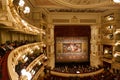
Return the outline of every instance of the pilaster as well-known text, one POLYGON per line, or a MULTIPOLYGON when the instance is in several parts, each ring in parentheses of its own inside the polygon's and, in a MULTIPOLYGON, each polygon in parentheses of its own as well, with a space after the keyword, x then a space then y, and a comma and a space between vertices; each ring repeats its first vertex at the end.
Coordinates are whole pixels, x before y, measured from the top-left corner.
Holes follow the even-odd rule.
POLYGON ((101 50, 101 43, 100 30, 100 25, 95 24, 97 25, 92 25, 91 28, 91 41, 90 42, 91 46, 91 50, 90 53, 91 51, 90 56, 90 62, 91 66, 93 66, 97 67, 97 66, 102 64, 102 61, 100 60, 101 50))

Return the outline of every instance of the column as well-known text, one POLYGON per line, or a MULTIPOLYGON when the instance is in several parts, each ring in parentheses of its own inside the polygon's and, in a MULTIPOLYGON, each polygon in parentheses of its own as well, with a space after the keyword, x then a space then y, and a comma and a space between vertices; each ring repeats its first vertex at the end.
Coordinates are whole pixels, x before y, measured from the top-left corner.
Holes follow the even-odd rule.
POLYGON ((91 50, 90 53, 91 51, 90 56, 90 65, 93 66, 98 67, 98 65, 102 65, 102 61, 100 60, 101 52, 101 43, 100 30, 100 25, 92 25, 91 28, 91 41, 90 42, 91 46, 91 50))
POLYGON ((48 33, 47 38, 47 44, 48 48, 47 46, 47 52, 48 54, 47 55, 49 59, 49 66, 51 66, 51 68, 54 68, 55 64, 55 59, 54 46, 54 25, 52 24, 48 24, 48 28, 47 33, 48 33))

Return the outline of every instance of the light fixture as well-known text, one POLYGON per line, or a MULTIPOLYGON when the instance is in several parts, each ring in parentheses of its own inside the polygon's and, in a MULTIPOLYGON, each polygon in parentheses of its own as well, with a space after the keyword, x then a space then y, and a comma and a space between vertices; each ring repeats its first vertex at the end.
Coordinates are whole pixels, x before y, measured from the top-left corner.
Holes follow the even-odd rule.
POLYGON ((28 59, 28 57, 25 57, 24 61, 25 63, 28 59))
POLYGON ((115 57, 119 56, 119 54, 117 53, 115 53, 114 56, 115 57))
POLYGON ((30 8, 27 6, 26 6, 23 12, 24 12, 24 14, 30 13, 30 8))
POLYGON ((33 30, 30 26, 29 29, 31 32, 33 30))
POLYGON ((19 4, 20 7, 23 7, 25 3, 24 0, 20 0, 18 4, 19 4))
POLYGON ((30 50, 31 55, 34 51, 32 50, 30 50))
POLYGON ((44 59, 47 60, 48 59, 45 55, 44 59))
POLYGON ((115 18, 114 17, 110 15, 111 16, 107 16, 106 19, 107 21, 111 21, 115 18))
POLYGON ((35 70, 31 69, 33 70, 31 72, 33 76, 35 74, 35 70))
POLYGON ((32 79, 32 75, 28 72, 26 72, 26 77, 27 75, 28 80, 31 80, 32 79))
POLYGON ((39 62, 38 61, 38 65, 41 65, 43 63, 39 62))
POLYGON ((115 47, 116 46, 120 45, 120 41, 119 41, 115 43, 115 47))
POLYGON ((113 0, 113 2, 118 3, 120 3, 120 0, 113 0))
POLYGON ((28 25, 26 21, 22 20, 21 21, 24 26, 27 26, 28 25))
POLYGON ((118 34, 118 31, 117 31, 113 34, 118 34))
POLYGON ((26 69, 22 69, 21 72, 22 75, 25 75, 26 71, 26 69))
POLYGON ((23 76, 27 76, 27 80, 31 80, 32 76, 29 72, 26 71, 26 69, 22 69, 21 72, 21 73, 23 76))
POLYGON ((108 53, 108 49, 105 49, 104 53, 107 54, 108 53))
POLYGON ((81 71, 77 71, 75 72, 79 74, 80 72, 81 71))
POLYGON ((115 35, 116 34, 120 33, 120 29, 118 29, 115 31, 115 35))
POLYGON ((113 25, 110 25, 106 28, 109 29, 113 29, 113 25))

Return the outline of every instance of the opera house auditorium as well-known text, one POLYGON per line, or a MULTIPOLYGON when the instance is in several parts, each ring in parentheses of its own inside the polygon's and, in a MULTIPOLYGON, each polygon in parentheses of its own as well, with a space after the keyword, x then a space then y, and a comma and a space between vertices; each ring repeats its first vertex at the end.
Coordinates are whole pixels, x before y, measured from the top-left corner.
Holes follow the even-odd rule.
POLYGON ((120 0, 0 0, 0 80, 120 80, 120 0))

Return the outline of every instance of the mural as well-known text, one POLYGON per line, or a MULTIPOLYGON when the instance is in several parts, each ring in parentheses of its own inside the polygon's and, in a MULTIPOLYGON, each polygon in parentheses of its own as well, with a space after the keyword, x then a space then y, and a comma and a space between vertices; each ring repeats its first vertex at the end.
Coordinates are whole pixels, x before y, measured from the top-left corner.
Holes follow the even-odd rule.
POLYGON ((81 43, 63 43, 63 53, 78 53, 82 51, 81 45, 83 44, 81 43))
POLYGON ((56 62, 83 62, 88 61, 89 56, 88 55, 88 38, 86 37, 57 37, 56 40, 56 62))

